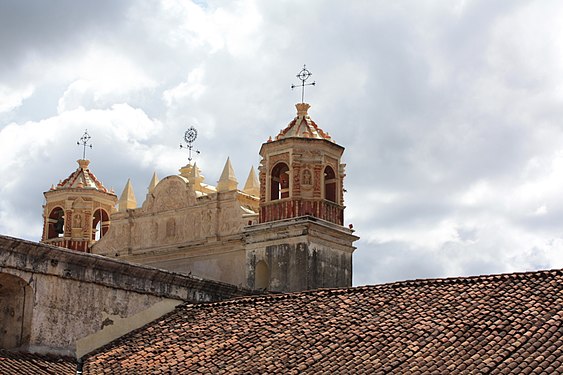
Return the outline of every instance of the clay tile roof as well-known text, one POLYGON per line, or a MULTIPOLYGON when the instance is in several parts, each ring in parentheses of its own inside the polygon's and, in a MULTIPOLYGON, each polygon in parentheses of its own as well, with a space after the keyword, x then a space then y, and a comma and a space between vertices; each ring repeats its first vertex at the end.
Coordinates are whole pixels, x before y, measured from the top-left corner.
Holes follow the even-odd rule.
POLYGON ((89 160, 78 160, 79 167, 68 177, 64 180, 60 182, 55 188, 50 190, 55 190, 73 188, 84 188, 95 189, 104 192, 109 192, 103 185, 95 176, 88 167, 90 162, 89 160))
POLYGON ((285 129, 281 130, 275 139, 278 140, 286 138, 306 138, 323 139, 333 141, 330 136, 319 127, 310 117, 307 112, 310 105, 306 103, 296 104, 297 111, 297 115, 288 125, 285 129))
POLYGON ((297 293, 248 297, 208 304, 184 304, 169 314, 117 340, 85 359, 85 374, 179 373, 254 374, 272 373, 291 374, 349 373, 354 374, 425 374, 470 373, 513 374, 530 373, 563 374, 563 270, 553 270, 518 274, 409 281, 373 286, 338 289, 323 289, 297 293))
POLYGON ((36 375, 43 374, 61 375, 62 374, 76 374, 76 362, 73 358, 42 355, 19 352, 14 352, 0 349, 0 374, 36 375))

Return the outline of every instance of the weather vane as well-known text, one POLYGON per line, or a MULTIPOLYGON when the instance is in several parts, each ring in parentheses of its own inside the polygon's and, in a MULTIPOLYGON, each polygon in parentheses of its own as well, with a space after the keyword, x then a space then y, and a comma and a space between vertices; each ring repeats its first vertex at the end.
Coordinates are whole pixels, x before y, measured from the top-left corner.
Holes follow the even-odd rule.
POLYGON ((305 86, 311 85, 313 86, 317 83, 314 81, 310 83, 305 83, 306 81, 312 74, 307 68, 306 70, 306 65, 304 65, 303 68, 296 77, 300 80, 301 80, 301 85, 293 85, 292 83, 291 88, 293 89, 297 87, 301 86, 302 90, 302 103, 304 103, 304 92, 305 86))
POLYGON ((200 150, 193 150, 194 146, 193 145, 197 137, 197 130, 192 126, 185 132, 184 137, 184 139, 186 143, 186 145, 184 145, 180 144, 180 148, 187 148, 189 153, 188 161, 191 163, 192 157, 192 149, 196 154, 200 154, 200 150))
POLYGON ((88 144, 88 142, 91 138, 86 129, 79 141, 77 141, 77 145, 81 145, 82 143, 83 149, 83 158, 81 159, 85 160, 85 156, 86 148, 88 147, 92 148, 92 144, 88 144))

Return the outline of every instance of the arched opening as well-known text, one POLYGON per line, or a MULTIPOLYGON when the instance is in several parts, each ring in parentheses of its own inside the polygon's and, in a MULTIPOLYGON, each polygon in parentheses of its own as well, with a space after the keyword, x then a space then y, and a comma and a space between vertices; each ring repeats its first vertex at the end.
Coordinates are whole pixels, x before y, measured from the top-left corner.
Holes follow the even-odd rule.
POLYGON ((109 216, 107 212, 100 208, 94 211, 92 223, 92 239, 97 241, 104 236, 107 232, 109 228, 109 216))
POLYGON ((289 197, 289 167, 284 163, 277 163, 272 170, 271 175, 270 185, 271 191, 270 200, 276 200, 289 197))
POLYGON ((324 185, 325 199, 336 203, 337 201, 336 197, 337 197, 336 191, 337 185, 336 176, 334 171, 331 166, 326 166, 324 172, 324 185))
POLYGON ((260 261, 256 264, 255 273, 255 289, 267 289, 269 286, 270 274, 269 269, 265 261, 260 261))
POLYGON ((0 348, 9 349, 24 348, 29 344, 31 328, 32 309, 33 297, 31 287, 22 279, 16 276, 10 274, 0 273, 0 348))
POLYGON ((51 211, 47 219, 47 239, 55 238, 63 236, 64 232, 64 210, 60 207, 54 207, 51 211))

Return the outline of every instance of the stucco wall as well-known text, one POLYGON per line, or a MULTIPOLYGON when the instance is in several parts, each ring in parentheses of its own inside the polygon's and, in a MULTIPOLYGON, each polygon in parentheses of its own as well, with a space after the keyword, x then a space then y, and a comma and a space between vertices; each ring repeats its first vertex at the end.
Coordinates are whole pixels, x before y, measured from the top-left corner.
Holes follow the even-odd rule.
POLYGON ((96 255, 81 253, 3 236, 0 236, 0 274, 4 274, 17 276, 29 286, 33 296, 31 325, 29 338, 23 346, 33 352, 74 355, 76 340, 92 334, 107 326, 112 325, 117 318, 122 319, 137 314, 161 301, 192 301, 196 302, 213 301, 248 294, 249 291, 230 285, 196 278, 184 275, 129 263, 96 255))
POLYGON ((247 279, 247 286, 255 289, 257 277, 256 268, 260 262, 266 263, 269 280, 268 290, 281 292, 296 291, 326 287, 344 287, 351 286, 352 280, 352 254, 355 249, 353 243, 358 237, 353 235, 351 231, 338 225, 308 216, 268 223, 264 223, 245 228, 247 279))

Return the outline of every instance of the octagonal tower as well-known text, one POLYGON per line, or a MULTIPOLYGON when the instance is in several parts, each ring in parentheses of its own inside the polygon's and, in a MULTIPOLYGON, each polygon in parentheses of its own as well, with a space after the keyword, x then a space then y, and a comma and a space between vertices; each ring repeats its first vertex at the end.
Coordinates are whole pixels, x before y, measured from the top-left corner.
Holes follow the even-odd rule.
POLYGON ((352 254, 355 249, 352 243, 358 239, 351 229, 343 226, 344 218, 343 182, 345 175, 345 164, 340 163, 344 148, 333 141, 308 115, 309 104, 300 102, 297 106, 297 116, 274 139, 270 139, 260 148, 261 164, 259 168, 260 190, 259 224, 246 227, 245 232, 247 263, 247 286, 251 288, 285 292, 328 287, 345 287, 352 285, 352 254))
POLYGON ((110 216, 116 209, 117 197, 113 191, 108 191, 89 169, 89 160, 81 159, 77 161, 79 165, 78 169, 67 178, 56 186, 52 186, 50 190, 44 193, 46 202, 43 208, 43 216, 44 222, 42 238, 41 242, 84 252, 89 252, 90 245, 103 236, 109 228, 110 216))

